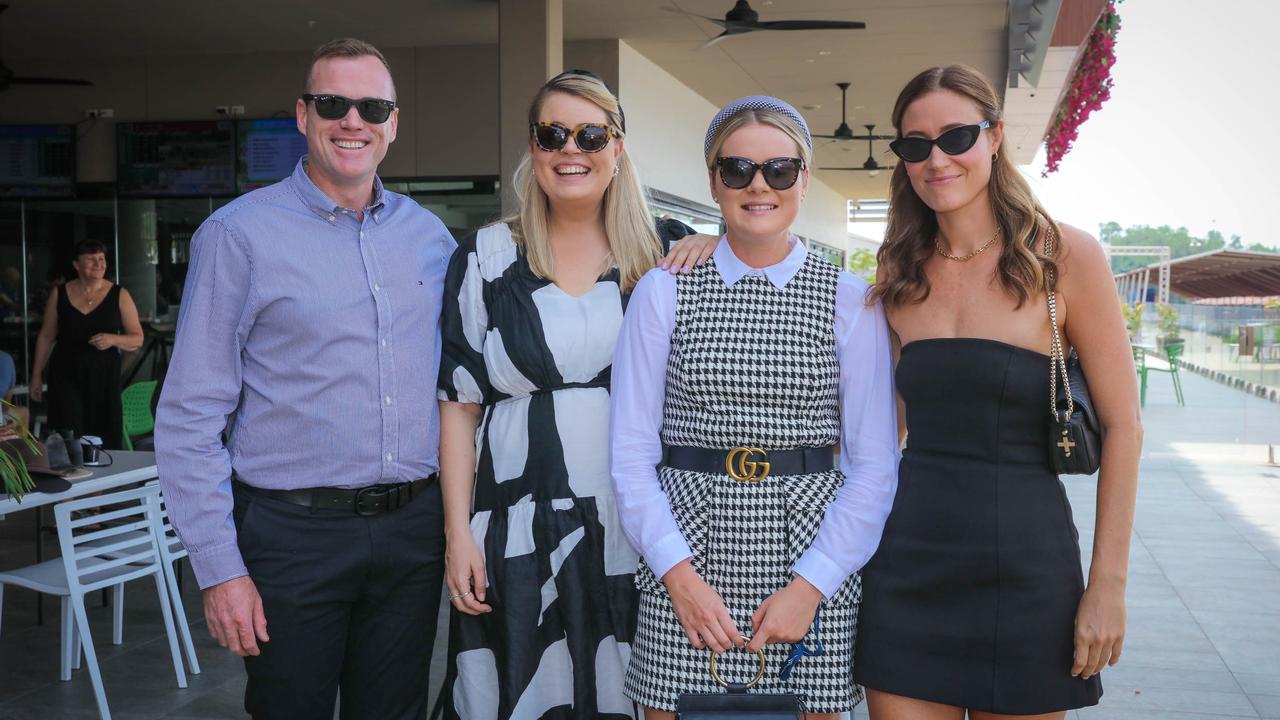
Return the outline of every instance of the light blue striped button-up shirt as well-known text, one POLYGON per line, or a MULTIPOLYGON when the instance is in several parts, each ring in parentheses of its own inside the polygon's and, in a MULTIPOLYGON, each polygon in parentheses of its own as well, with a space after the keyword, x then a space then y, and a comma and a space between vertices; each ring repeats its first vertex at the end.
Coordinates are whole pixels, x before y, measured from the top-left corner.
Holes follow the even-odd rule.
POLYGON ((407 197, 385 190, 375 178, 374 199, 360 220, 354 211, 338 207, 306 176, 304 156, 289 179, 241 197, 215 212, 194 234, 174 350, 158 409, 155 434, 157 462, 168 509, 202 588, 247 574, 238 547, 232 517, 231 475, 262 488, 355 487, 423 478, 438 470, 439 421, 435 389, 440 358, 439 327, 444 273, 456 244, 440 219, 407 197), (234 413, 225 445, 221 434, 234 413))

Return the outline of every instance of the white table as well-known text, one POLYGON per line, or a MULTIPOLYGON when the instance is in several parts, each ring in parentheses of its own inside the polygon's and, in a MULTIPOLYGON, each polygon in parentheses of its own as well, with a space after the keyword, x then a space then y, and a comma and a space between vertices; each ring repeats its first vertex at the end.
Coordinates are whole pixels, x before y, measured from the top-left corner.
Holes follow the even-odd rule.
MULTIPOLYGON (((37 509, 36 524, 36 563, 43 560, 43 538, 39 508, 86 495, 158 479, 158 473, 153 452, 115 450, 109 451, 113 461, 111 466, 88 468, 93 474, 89 477, 70 481, 71 487, 65 491, 50 493, 35 491, 25 494, 20 503, 6 494, 0 494, 0 519, 4 519, 5 514, 30 509, 37 509)), ((37 623, 43 623, 43 596, 37 600, 37 623)))
POLYGON ((9 513, 40 507, 103 491, 157 479, 158 475, 153 452, 115 450, 109 451, 114 460, 111 466, 105 467, 86 468, 93 472, 92 476, 78 480, 72 480, 70 489, 61 492, 51 493, 35 491, 28 493, 18 502, 6 494, 0 494, 0 518, 9 513))

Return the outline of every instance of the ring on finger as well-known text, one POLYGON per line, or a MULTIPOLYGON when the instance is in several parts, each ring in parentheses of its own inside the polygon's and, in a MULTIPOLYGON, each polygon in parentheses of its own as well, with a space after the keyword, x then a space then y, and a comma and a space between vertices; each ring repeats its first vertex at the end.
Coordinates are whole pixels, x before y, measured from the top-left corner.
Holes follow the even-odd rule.
POLYGON ((468 591, 450 596, 449 599, 451 601, 455 600, 472 595, 472 591, 468 590, 468 591))

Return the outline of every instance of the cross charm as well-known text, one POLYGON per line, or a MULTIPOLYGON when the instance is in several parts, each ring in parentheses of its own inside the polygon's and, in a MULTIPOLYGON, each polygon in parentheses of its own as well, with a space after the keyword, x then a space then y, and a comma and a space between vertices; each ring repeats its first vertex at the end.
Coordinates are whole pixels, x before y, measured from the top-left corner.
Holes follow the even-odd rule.
POLYGON ((1071 449, 1076 446, 1076 443, 1070 440, 1064 435, 1063 439, 1059 442, 1055 444, 1064 450, 1067 455, 1070 455, 1071 449))

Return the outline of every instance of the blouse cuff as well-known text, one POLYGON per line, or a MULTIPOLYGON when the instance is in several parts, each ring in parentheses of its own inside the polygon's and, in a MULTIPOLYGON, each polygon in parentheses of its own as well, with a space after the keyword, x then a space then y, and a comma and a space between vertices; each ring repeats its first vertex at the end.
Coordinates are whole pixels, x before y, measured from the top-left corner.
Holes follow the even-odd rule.
POLYGON ((811 547, 798 559, 793 568, 793 573, 802 577, 817 588, 823 595, 825 599, 830 599, 844 581, 847 575, 835 562, 816 548, 811 547))
POLYGON ((655 576, 659 580, 677 564, 686 559, 692 557, 692 553, 685 538, 680 532, 676 531, 668 534, 651 546, 645 554, 645 559, 655 576))

